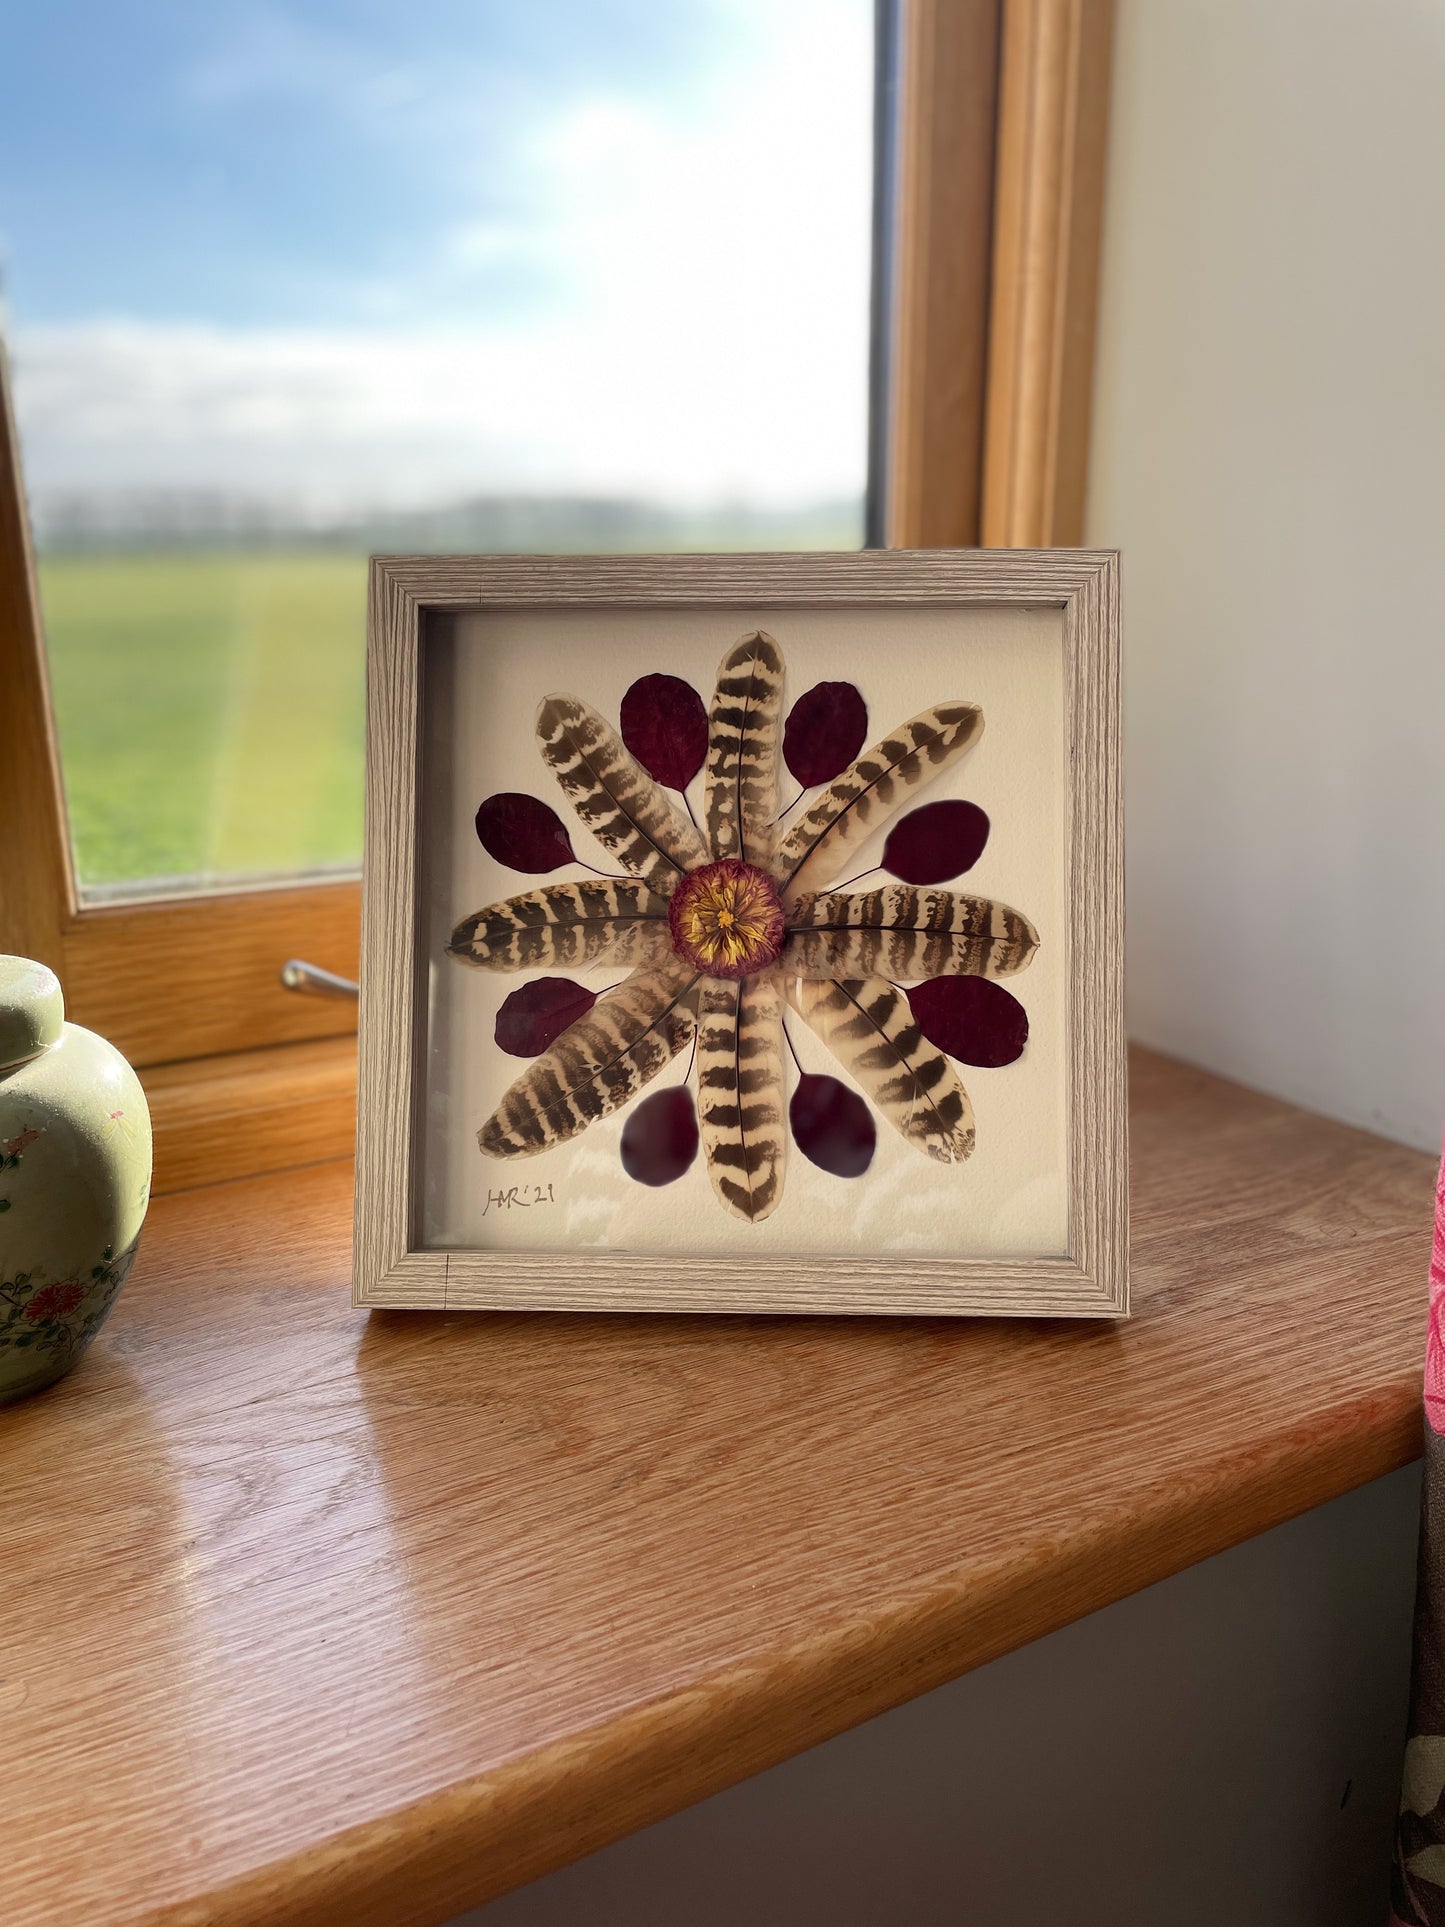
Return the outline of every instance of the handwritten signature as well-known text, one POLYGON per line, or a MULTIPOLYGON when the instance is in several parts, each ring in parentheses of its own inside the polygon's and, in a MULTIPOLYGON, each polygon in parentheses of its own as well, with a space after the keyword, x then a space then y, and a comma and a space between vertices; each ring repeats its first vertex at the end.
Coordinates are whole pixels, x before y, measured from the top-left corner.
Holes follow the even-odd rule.
POLYGON ((555 1203, 553 1185, 549 1183, 544 1186, 539 1184, 512 1186, 500 1191, 488 1190, 482 1214, 484 1218, 492 1209, 507 1210, 515 1207, 529 1209, 535 1206, 555 1203))

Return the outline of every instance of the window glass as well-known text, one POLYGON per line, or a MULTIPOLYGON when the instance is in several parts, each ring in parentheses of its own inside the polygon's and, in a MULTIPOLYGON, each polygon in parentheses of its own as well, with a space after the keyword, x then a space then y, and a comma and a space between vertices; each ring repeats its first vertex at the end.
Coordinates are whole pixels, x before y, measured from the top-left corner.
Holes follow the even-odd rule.
POLYGON ((88 899, 356 868, 360 849, 365 567, 367 551, 849 547, 861 542, 866 459, 873 20, 866 0, 615 0, 282 0, 197 8, 186 0, 50 0, 13 13, 0 92, 0 240, 17 405, 77 869, 88 899))

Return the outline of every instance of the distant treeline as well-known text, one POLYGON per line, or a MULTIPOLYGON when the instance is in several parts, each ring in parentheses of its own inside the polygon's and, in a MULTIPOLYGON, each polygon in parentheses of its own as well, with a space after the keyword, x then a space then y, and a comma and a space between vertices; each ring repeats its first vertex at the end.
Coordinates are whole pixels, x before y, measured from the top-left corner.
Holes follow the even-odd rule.
POLYGON ((768 509, 730 503, 675 509, 644 500, 552 495, 483 495, 422 510, 383 510, 331 520, 309 516, 292 503, 220 491, 51 492, 31 504, 39 546, 48 553, 176 550, 335 549, 368 552, 586 552, 753 548, 850 548, 862 541, 863 507, 861 500, 839 500, 768 509))

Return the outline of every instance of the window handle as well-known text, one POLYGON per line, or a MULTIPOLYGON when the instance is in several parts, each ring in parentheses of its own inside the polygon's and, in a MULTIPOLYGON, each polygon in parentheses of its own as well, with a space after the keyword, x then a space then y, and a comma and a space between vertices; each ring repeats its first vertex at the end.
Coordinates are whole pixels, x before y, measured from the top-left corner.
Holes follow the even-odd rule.
POLYGON ((306 995, 337 999, 355 999, 358 995, 358 986, 356 982, 303 960, 290 959, 280 969, 280 984, 288 990, 306 995))

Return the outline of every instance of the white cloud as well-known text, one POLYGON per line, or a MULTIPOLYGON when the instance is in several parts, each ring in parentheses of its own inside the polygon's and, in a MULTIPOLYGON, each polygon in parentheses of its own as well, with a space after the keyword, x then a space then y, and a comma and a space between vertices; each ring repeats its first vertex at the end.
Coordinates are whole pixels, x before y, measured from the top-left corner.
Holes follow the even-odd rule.
POLYGON ((536 319, 485 320, 471 328, 249 329, 116 318, 24 331, 17 341, 17 395, 32 489, 197 485, 290 494, 323 508, 433 501, 461 492, 501 489, 634 493, 693 501, 733 497, 771 504, 853 492, 862 487, 866 409, 870 109, 867 32, 838 29, 866 8, 799 0, 769 17, 757 71, 687 126, 639 100, 597 96, 538 128, 519 162, 543 214, 524 231, 484 214, 437 237, 438 274, 525 254, 544 271, 549 295, 536 319))

